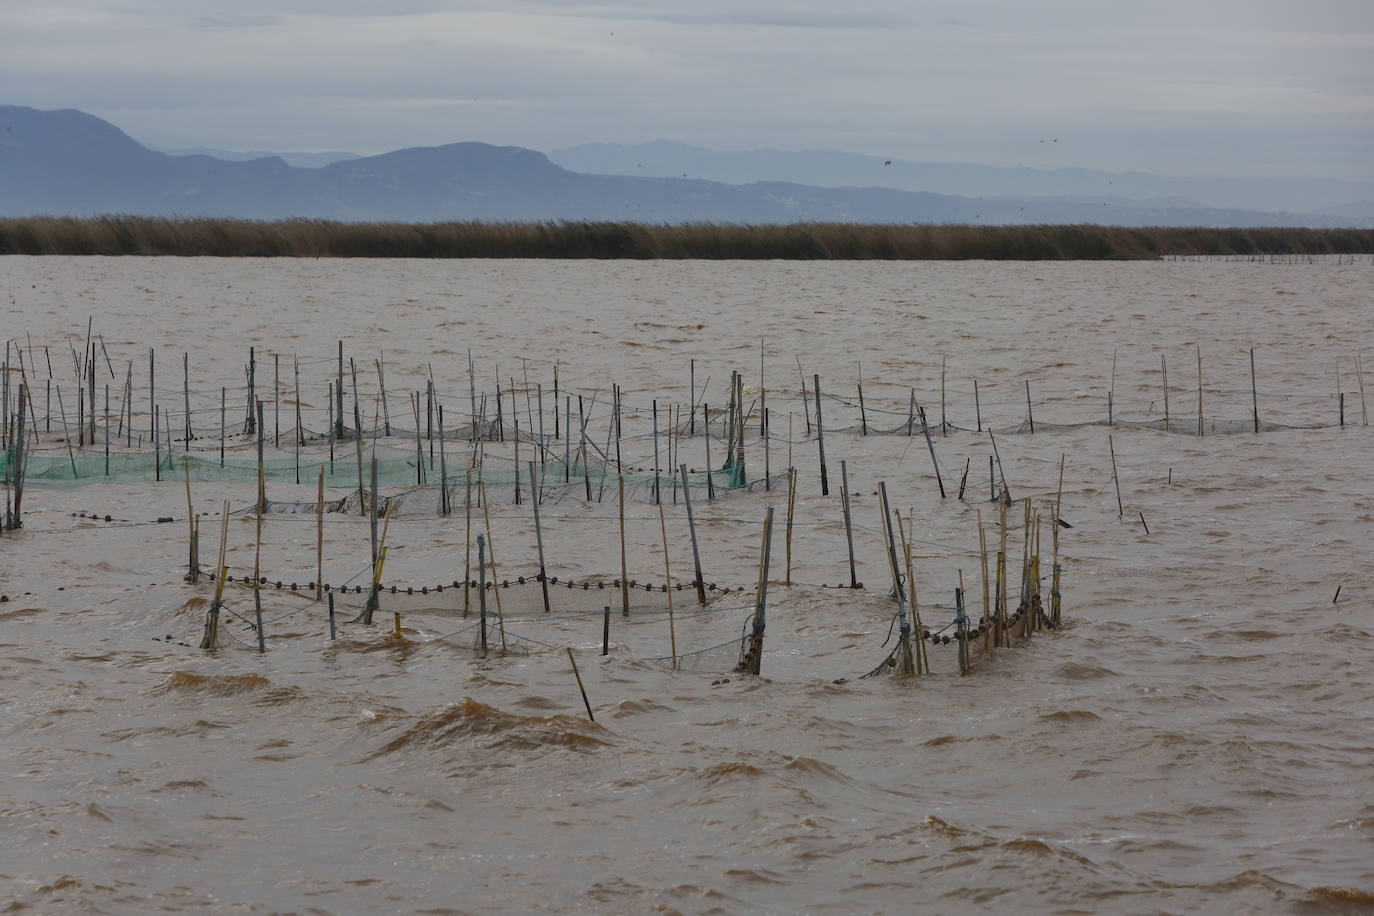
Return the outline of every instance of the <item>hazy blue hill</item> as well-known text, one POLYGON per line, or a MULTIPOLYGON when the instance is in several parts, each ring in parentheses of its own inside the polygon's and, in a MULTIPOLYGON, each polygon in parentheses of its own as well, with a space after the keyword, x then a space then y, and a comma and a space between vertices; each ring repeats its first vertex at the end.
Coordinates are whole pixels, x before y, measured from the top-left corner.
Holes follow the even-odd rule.
POLYGON ((340 161, 360 158, 360 154, 341 151, 299 152, 247 151, 236 151, 200 146, 179 149, 153 148, 158 151, 175 156, 199 155, 227 161, 247 161, 264 158, 278 158, 292 166, 302 168, 319 168, 340 161))
POLYGON ((574 171, 629 175, 686 176, 737 184, 773 180, 827 187, 876 186, 975 197, 1088 197, 1098 202, 1117 198, 1146 206, 1151 199, 1165 198, 1205 207, 1310 212, 1356 200, 1374 200, 1374 183, 1283 178, 1241 179, 1176 178, 1140 172, 1115 173, 1078 168, 1040 169, 951 162, 908 162, 833 150, 784 151, 768 148, 749 151, 714 151, 674 141, 662 140, 636 145, 592 143, 551 151, 551 160, 574 171))
POLYGON ((780 179, 737 184, 697 177, 591 174, 569 170, 538 151, 469 142, 406 149, 309 168, 293 167, 277 156, 233 162, 205 155, 171 155, 146 148, 109 123, 78 111, 43 111, 0 106, 0 215, 172 215, 278 219, 294 217, 379 221, 452 221, 628 220, 655 223, 708 222, 728 223, 853 222, 928 223, 1047 223, 1090 222, 1121 225, 1360 225, 1341 214, 1299 217, 1278 213, 1180 206, 1177 199, 1134 201, 1120 195, 1088 195, 1062 200, 990 196, 986 198, 893 189, 868 182, 849 187, 824 187, 780 179))

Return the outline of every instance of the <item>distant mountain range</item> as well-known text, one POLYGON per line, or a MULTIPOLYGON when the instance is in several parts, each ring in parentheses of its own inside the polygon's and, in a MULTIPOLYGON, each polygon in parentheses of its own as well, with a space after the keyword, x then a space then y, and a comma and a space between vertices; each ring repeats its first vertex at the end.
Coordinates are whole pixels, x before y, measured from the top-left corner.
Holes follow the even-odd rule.
POLYGON ((658 223, 701 222, 738 223, 849 222, 888 223, 1092 223, 1116 225, 1280 226, 1374 226, 1358 196, 1316 197, 1317 187, 1334 196, 1336 182, 1312 182, 1313 199, 1334 209, 1328 213, 1271 212, 1200 204, 1203 187, 1169 185, 1205 180, 1128 176, 1137 183, 1089 190, 1086 181, 1116 180, 1096 171, 1028 172, 1019 198, 1004 190, 977 195, 943 193, 978 186, 1011 188, 1010 176, 988 166, 893 164, 845 153, 718 153, 666 142, 639 147, 587 146, 561 151, 551 158, 533 150, 473 143, 403 149, 375 156, 329 153, 291 164, 279 155, 233 154, 240 162, 205 153, 175 154, 148 149, 106 121, 76 110, 47 111, 0 105, 0 216, 125 214, 234 217, 252 219, 317 218, 351 221, 452 221, 627 220, 658 223), (936 192, 889 185, 915 182, 921 172, 943 176, 936 192), (775 178, 811 174, 810 182, 747 179, 776 164, 775 178), (1024 187, 1056 188, 1058 196, 1031 196, 1024 187), (1127 194, 1147 185, 1154 189, 1145 200, 1127 194), (820 168, 832 159, 851 171, 820 168), (821 186, 848 176, 850 186, 821 186), (316 168, 298 164, 328 160, 316 168))
POLYGON ((570 170, 646 176, 689 177, 739 184, 761 181, 784 181, 829 187, 880 185, 898 189, 977 197, 1005 197, 1120 205, 1157 209, 1218 208, 1317 213, 1340 207, 1339 213, 1374 218, 1374 182, 1280 178, 1213 179, 1168 177, 1139 172, 1117 173, 1076 168, 1046 169, 1000 167, 967 163, 935 162, 916 163, 830 150, 783 151, 774 149, 734 152, 714 151, 667 140, 632 146, 594 143, 551 151, 549 159, 570 170))
POLYGON ((149 147, 172 156, 187 156, 200 155, 227 161, 248 161, 264 158, 280 158, 289 165, 301 168, 319 168, 334 162, 360 158, 359 154, 340 151, 306 152, 234 151, 200 146, 176 149, 149 147))

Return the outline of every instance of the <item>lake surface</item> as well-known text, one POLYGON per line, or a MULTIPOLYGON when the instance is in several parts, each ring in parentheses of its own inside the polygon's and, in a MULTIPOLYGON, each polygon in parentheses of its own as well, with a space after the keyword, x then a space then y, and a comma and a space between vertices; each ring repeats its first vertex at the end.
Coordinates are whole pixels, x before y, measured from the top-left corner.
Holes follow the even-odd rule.
MULTIPOLYGON (((623 387, 623 461, 639 475, 654 465, 653 402, 657 400, 664 466, 668 407, 698 401, 724 408, 731 369, 745 374, 749 476, 798 468, 790 587, 785 566, 786 488, 693 496, 704 577, 724 590, 703 610, 690 589, 668 595, 637 593, 629 619, 619 612, 620 555, 614 472, 562 490, 541 507, 548 573, 592 586, 555 589, 550 615, 532 586, 503 591, 507 649, 479 656, 474 617, 385 596, 374 627, 340 613, 333 643, 323 607, 285 589, 262 592, 267 653, 258 653, 250 589, 230 588, 220 650, 198 650, 210 585, 186 583, 187 495, 183 481, 28 488, 23 532, 0 537, 0 766, 0 893, 14 912, 355 912, 1008 913, 1368 912, 1374 905, 1374 572, 1374 464, 1357 357, 1374 334, 1371 264, 392 261, 0 258, 5 334, 25 346, 39 414, 58 411, 47 362, 70 415, 88 316, 102 340, 96 383, 118 403, 131 364, 136 430, 148 435, 148 348, 157 352, 156 399, 180 431, 185 352, 196 428, 218 428, 222 386, 234 430, 241 431, 250 345, 271 434, 294 425, 293 358, 299 356, 304 426, 324 430, 338 339, 356 361, 364 416, 378 412, 375 360, 383 357, 392 423, 415 430, 410 396, 431 378, 452 428, 471 421, 468 351, 491 414, 499 381, 509 425, 579 424, 577 398, 554 407, 552 384, 583 398, 589 438, 610 451, 610 385, 623 387), (928 646, 933 676, 860 678, 885 658, 895 608, 877 484, 912 523, 913 561, 924 625, 948 625, 961 572, 973 617, 982 613, 979 517, 995 549, 991 427, 1012 499, 1033 498, 1048 523, 1063 458, 1063 627, 974 658, 973 674, 959 677, 952 644, 928 646), (762 678, 733 674, 730 651, 690 655, 737 639, 755 601, 763 516, 776 509, 762 678), (821 375, 829 497, 800 385, 821 375), (857 590, 850 579, 839 484, 841 460, 851 482, 857 590), (766 458, 756 416, 761 381, 772 420, 766 458), (596 720, 589 723, 565 647, 573 648, 596 720), (911 413, 924 406, 942 479, 911 413), (610 605, 611 654, 601 657, 602 607, 610 605), (1200 349, 1205 436, 1197 436, 1200 349), (279 365, 281 413, 269 395, 279 365)), ((427 588, 465 578, 468 522, 417 511, 390 520, 384 581, 427 588)), ((694 577, 684 505, 664 481, 664 516, 637 491, 627 505, 627 565, 636 581, 664 582, 663 531, 675 582, 694 577)), ((302 586, 316 578, 314 515, 270 515, 262 528, 263 575, 302 586)), ((501 488, 488 504, 497 580, 536 574, 537 546, 527 488, 520 506, 501 488)), ((366 582, 370 546, 365 518, 330 513, 325 526, 325 581, 366 582)), ((192 482, 205 564, 218 548, 219 506, 251 507, 255 483, 192 482)), ((252 572, 256 529, 248 514, 230 520, 227 561, 234 576, 252 572)), ((39 454, 67 456, 60 420, 40 419, 39 454)), ((314 477, 267 487, 276 501, 313 500, 314 477)), ((674 444, 683 464, 706 466, 701 431, 674 444)), ((1020 502, 1008 514, 1013 568, 1025 545, 1020 502)), ((513 466, 510 442, 486 445, 487 467, 513 466)), ((406 457, 417 445, 399 433, 381 452, 406 457)), ((461 469, 472 444, 450 441, 446 459, 461 469)), ((218 436, 201 435, 194 453, 218 457, 218 436)), ((229 453, 252 457, 252 439, 236 434, 229 453)), ((289 432, 272 455, 293 455, 289 432)))

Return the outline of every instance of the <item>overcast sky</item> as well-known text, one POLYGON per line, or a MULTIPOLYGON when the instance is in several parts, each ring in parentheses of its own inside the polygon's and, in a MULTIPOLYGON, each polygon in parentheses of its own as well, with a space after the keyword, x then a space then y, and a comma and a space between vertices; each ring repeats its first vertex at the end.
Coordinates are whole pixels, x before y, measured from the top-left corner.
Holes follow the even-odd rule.
POLYGON ((0 0, 0 102, 43 108, 77 108, 110 120, 144 143, 166 147, 201 145, 234 149, 379 151, 467 140, 551 149, 592 141, 636 143, 664 137, 718 149, 833 148, 912 160, 952 160, 1041 167, 1071 166, 1205 176, 1296 176, 1369 179, 1374 163, 1374 0, 969 0, 960 3, 875 0, 656 0, 595 3, 488 0, 0 0))

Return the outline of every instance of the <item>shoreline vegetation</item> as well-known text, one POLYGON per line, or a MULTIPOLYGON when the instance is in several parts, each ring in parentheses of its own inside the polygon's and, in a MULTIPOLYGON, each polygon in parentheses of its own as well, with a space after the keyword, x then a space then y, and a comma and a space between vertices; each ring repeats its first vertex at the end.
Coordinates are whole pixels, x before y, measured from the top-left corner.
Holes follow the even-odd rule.
POLYGON ((659 224, 596 221, 395 223, 340 222, 309 219, 269 221, 206 218, 115 216, 0 218, 0 255, 424 258, 912 260, 1146 260, 1166 257, 1374 255, 1374 229, 1127 227, 1092 225, 1008 225, 1004 226, 822 223, 777 225, 659 224))

